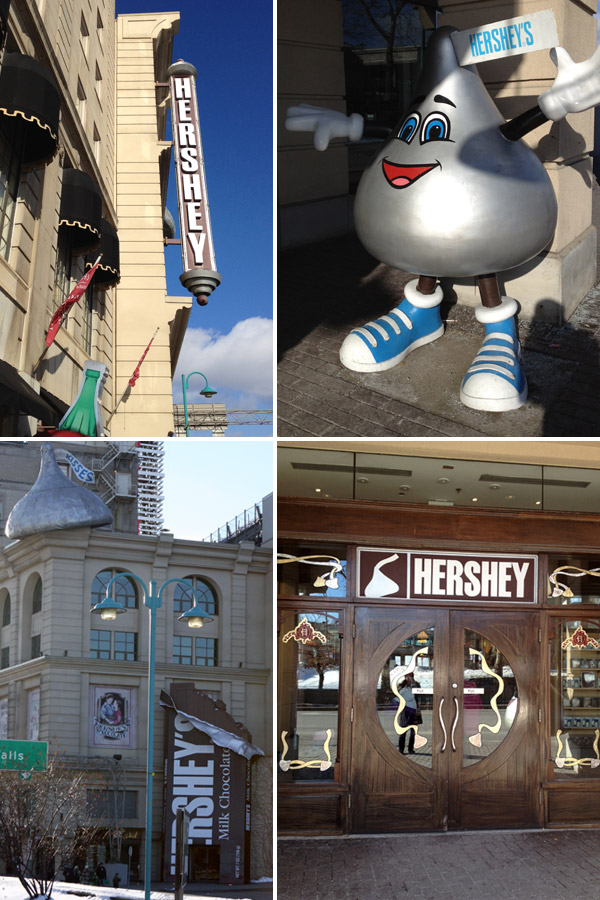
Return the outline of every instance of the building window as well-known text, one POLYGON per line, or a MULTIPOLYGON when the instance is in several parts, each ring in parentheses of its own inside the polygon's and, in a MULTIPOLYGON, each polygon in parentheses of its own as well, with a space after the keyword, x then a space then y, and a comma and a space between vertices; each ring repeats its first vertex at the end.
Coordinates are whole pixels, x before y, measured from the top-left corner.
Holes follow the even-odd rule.
POLYGON ((212 638, 195 637, 195 664, 199 666, 217 666, 217 640, 212 638))
POLYGON ((93 131, 93 148, 94 156, 97 162, 100 163, 101 143, 101 138, 98 130, 95 124, 94 126, 93 131))
POLYGON ((32 615, 36 613, 41 611, 42 607, 42 580, 38 577, 34 587, 32 599, 32 615))
MULTIPOLYGON (((123 575, 123 577, 114 582, 111 588, 111 594, 117 602, 121 603, 126 609, 134 609, 138 607, 138 601, 136 585, 132 580, 123 575)), ((91 604, 93 606, 101 602, 106 596, 106 588, 110 580, 120 572, 116 569, 107 569, 99 572, 95 577, 92 584, 91 597, 91 604)))
POLYGON ((137 634, 132 632, 114 632, 114 647, 113 658, 116 660, 128 660, 135 661, 137 658, 137 634))
POLYGON ((82 329, 81 344, 88 355, 91 354, 92 348, 93 326, 94 290, 93 284, 89 284, 81 301, 82 309, 82 329))
POLYGON ((91 630, 90 635, 90 654, 91 658, 106 659, 111 659, 111 632, 103 630, 91 630))
POLYGON ((103 101, 102 100, 102 87, 103 83, 102 76, 98 64, 96 64, 95 73, 95 88, 96 92, 99 102, 103 101))
POLYGON ((77 85, 76 106, 82 125, 85 125, 86 111, 86 95, 81 81, 78 79, 77 85))
POLYGON ((89 30, 83 14, 83 12, 81 16, 80 27, 80 40, 84 53, 87 59, 89 48, 89 30))
POLYGON ((100 47, 103 47, 104 37, 104 26, 102 20, 99 9, 97 12, 97 34, 98 40, 100 47))
POLYGON ((185 665, 192 665, 192 650, 193 638, 190 636, 174 635, 173 642, 173 663, 185 665))
POLYGON ((190 665, 194 664, 198 666, 217 666, 217 640, 212 638, 197 637, 195 638, 185 635, 174 635, 173 642, 173 662, 177 664, 190 665))
POLYGON ((8 626, 11 622, 11 609, 10 596, 11 595, 7 594, 4 603, 3 607, 2 622, 2 627, 8 626))
POLYGON ((10 667, 10 647, 3 647, 1 651, 0 660, 0 668, 3 669, 10 667))
POLYGON ((100 819, 107 819, 111 821, 137 818, 137 790, 99 790, 87 789, 87 805, 89 818, 100 819))
MULTIPOLYGON (((189 583, 195 589, 198 596, 200 606, 205 610, 207 614, 213 616, 218 614, 218 607, 216 593, 209 583, 200 577, 195 575, 188 575, 184 580, 189 583)), ((177 584, 174 593, 174 612, 180 615, 190 609, 194 601, 193 594, 180 584, 177 584)))
POLYGON ((17 142, 8 140, 2 129, 0 127, 0 255, 5 259, 9 258, 21 167, 22 148, 21 143, 17 146, 17 142))
POLYGON ((54 296, 54 308, 56 309, 65 302, 70 293, 70 289, 72 268, 72 247, 71 238, 68 232, 71 230, 67 228, 59 228, 57 250, 54 296))
POLYGON ((31 639, 31 659, 37 658, 41 656, 41 635, 34 635, 31 639))

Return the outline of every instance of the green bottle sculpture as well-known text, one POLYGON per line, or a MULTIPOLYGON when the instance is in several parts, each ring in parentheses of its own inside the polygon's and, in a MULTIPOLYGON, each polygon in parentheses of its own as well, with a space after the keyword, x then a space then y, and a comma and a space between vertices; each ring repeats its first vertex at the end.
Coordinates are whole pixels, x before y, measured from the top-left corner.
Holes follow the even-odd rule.
POLYGON ((104 432, 101 413, 100 396, 109 371, 106 365, 98 362, 86 362, 84 366, 82 381, 77 395, 73 403, 61 421, 58 427, 60 431, 67 431, 85 436, 103 436, 104 432))

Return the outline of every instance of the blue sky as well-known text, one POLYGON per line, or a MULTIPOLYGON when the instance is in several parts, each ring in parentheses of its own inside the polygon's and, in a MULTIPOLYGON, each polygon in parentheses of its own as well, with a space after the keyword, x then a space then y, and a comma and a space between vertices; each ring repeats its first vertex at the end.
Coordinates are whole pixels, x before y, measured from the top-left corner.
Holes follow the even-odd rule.
POLYGON ((164 467, 164 526, 179 538, 201 540, 273 491, 273 444, 272 440, 226 441, 185 441, 178 438, 164 441, 165 452, 164 467))
MULTIPOLYGON (((213 0, 116 0, 116 14, 175 11, 180 12, 180 27, 174 43, 173 60, 182 59, 193 64, 199 72, 196 85, 216 262, 223 281, 204 308, 194 303, 173 386, 175 402, 181 402, 181 375, 200 369, 217 392, 213 402, 225 403, 228 409, 272 409, 273 370, 272 339, 273 294, 273 11, 272 0, 256 0, 252 2, 213 0)), ((187 294, 178 280, 182 270, 180 247, 166 247, 167 289, 170 297, 187 294)), ((227 436, 270 436, 270 426, 238 426, 227 429, 227 436)), ((178 211, 174 175, 171 171, 167 204, 178 224, 178 211)), ((188 402, 205 402, 198 392, 205 385, 197 376, 189 383, 188 402)), ((167 139, 172 139, 169 120, 167 139)))

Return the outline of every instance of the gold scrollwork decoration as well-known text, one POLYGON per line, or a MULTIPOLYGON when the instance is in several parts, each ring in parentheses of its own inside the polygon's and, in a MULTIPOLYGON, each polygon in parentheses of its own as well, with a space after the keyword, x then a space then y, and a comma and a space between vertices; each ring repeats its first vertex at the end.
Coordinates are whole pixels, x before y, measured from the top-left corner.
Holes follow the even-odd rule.
POLYGON ((416 651, 413 655, 409 663, 406 667, 402 667, 391 682, 392 691, 398 699, 399 703, 394 720, 394 729, 398 735, 405 734, 408 730, 413 730, 415 734, 414 748, 419 749, 427 744, 427 738, 418 734, 418 725, 400 726, 399 721, 402 712, 406 706, 406 700, 401 694, 398 689, 398 685, 408 674, 412 674, 416 667, 416 660, 418 656, 428 654, 430 647, 425 647, 416 651))
POLYGON ((599 742, 600 738, 600 729, 595 729, 595 738, 593 746, 595 757, 577 759, 573 757, 562 757, 563 743, 560 736, 564 733, 560 728, 556 734, 558 749, 554 762, 558 768, 570 768, 577 765, 582 766, 589 766, 596 769, 600 764, 599 742))
POLYGON ((283 753, 278 765, 283 771, 294 770, 305 768, 317 768, 321 771, 326 771, 333 765, 329 748, 332 735, 332 729, 326 729, 326 738, 323 745, 323 751, 328 759, 322 760, 316 759, 305 761, 297 759, 295 760, 287 760, 286 758, 289 748, 286 738, 288 734, 287 730, 282 732, 281 737, 283 748, 283 753))
POLYGON ((482 669, 486 674, 495 678, 498 683, 498 689, 490 702, 491 707, 496 714, 497 719, 494 725, 490 725, 486 723, 480 723, 476 734, 469 736, 468 740, 473 746, 482 747, 482 733, 483 729, 487 729, 493 734, 497 734, 501 726, 501 716, 497 704, 497 700, 504 689, 504 681, 501 676, 494 672, 489 666, 485 658, 481 652, 473 648, 469 648, 469 654, 472 656, 479 656, 481 660, 482 669))
POLYGON ((318 587, 328 587, 336 590, 339 586, 336 575, 344 570, 339 558, 322 554, 317 554, 301 556, 295 556, 283 553, 278 553, 276 563, 280 565, 296 562, 304 562, 311 565, 323 566, 330 571, 326 573, 327 577, 322 575, 318 575, 315 580, 313 586, 318 587))
POLYGON ((325 635, 314 629, 312 625, 308 622, 307 618, 303 617, 296 627, 287 633, 282 639, 283 643, 287 643, 293 638, 297 643, 301 643, 305 645, 310 641, 318 640, 323 644, 327 643, 327 639, 325 635))
POLYGON ((586 576, 600 577, 600 568, 595 568, 589 570, 573 566, 561 566, 554 570, 549 576, 549 581, 552 597, 563 596, 566 598, 573 598, 573 592, 569 586, 563 582, 557 580, 557 575, 564 575, 570 578, 580 578, 586 576))

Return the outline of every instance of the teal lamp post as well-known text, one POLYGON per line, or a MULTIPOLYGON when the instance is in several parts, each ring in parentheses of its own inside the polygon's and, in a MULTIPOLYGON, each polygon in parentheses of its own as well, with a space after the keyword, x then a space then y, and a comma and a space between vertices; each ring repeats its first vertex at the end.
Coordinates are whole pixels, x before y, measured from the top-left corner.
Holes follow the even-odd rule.
POLYGON ((105 598, 93 607, 91 611, 100 615, 103 620, 115 620, 118 614, 126 612, 126 608, 112 598, 110 593, 113 583, 120 578, 133 579, 141 585, 144 595, 144 604, 150 611, 148 678, 147 766, 146 799, 145 875, 144 880, 145 900, 150 900, 152 835, 153 746, 154 732, 155 653, 156 633, 156 612, 162 605, 162 598, 165 588, 172 583, 181 583, 194 595, 194 604, 178 618, 188 623, 189 627, 198 628, 214 620, 200 608, 198 595, 188 581, 180 578, 172 578, 165 581, 159 589, 155 580, 150 581, 149 588, 141 578, 132 572, 117 573, 107 584, 105 598))
POLYGON ((196 371, 189 374, 188 376, 182 375, 183 396, 184 414, 186 438, 189 436, 189 424, 187 402, 187 390, 190 378, 194 375, 201 375, 205 381, 205 387, 200 392, 200 394, 208 399, 214 396, 218 392, 210 387, 205 374, 198 371, 196 371))

